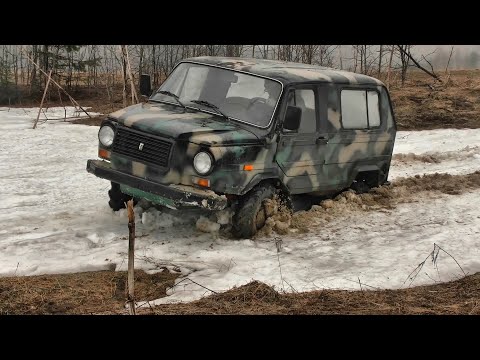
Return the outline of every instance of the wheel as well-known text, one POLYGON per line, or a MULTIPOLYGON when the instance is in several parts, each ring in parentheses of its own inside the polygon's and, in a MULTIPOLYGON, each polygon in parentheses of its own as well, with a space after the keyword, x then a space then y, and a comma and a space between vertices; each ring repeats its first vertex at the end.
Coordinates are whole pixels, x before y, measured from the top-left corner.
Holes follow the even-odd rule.
POLYGON ((352 185, 351 184, 351 189, 353 189, 357 194, 361 194, 369 192, 371 188, 370 187, 364 180, 360 181, 354 181, 352 185))
POLYGON ((258 230, 264 226, 267 216, 263 203, 264 199, 272 199, 276 191, 275 187, 269 184, 263 184, 265 185, 260 185, 253 189, 242 198, 233 217, 232 232, 235 237, 242 238, 249 238, 256 234, 258 230))
MULTIPOLYGON (((129 200, 132 199, 132 196, 122 193, 120 189, 120 185, 117 183, 111 182, 111 188, 108 192, 109 198, 110 198, 109 203, 110 208, 114 210, 115 211, 117 211, 126 207, 125 203, 129 200)), ((134 200, 134 206, 138 202, 135 198, 134 200)))

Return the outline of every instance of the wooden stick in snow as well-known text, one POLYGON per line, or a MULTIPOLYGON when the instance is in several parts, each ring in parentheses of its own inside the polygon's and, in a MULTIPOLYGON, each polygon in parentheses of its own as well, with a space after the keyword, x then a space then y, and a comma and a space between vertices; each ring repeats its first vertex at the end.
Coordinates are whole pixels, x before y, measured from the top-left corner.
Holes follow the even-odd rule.
POLYGON ((39 120, 39 118, 41 111, 43 107, 43 103, 48 89, 51 77, 52 71, 53 70, 50 70, 47 81, 42 98, 39 110, 35 121, 33 127, 33 129, 35 129, 39 120))
POLYGON ((129 235, 128 260, 128 292, 127 301, 129 305, 129 311, 130 315, 136 315, 134 292, 134 257, 135 235, 135 219, 133 207, 133 198, 127 202, 128 221, 129 235))

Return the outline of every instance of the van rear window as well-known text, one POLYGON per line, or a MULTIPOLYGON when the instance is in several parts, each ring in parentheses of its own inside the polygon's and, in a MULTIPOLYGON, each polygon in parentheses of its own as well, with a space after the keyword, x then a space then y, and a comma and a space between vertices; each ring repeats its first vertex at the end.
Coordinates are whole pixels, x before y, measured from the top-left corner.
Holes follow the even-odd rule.
POLYGON ((366 129, 380 126, 380 114, 379 107, 378 92, 370 90, 356 90, 346 89, 341 91, 341 116, 343 128, 348 129, 366 129))

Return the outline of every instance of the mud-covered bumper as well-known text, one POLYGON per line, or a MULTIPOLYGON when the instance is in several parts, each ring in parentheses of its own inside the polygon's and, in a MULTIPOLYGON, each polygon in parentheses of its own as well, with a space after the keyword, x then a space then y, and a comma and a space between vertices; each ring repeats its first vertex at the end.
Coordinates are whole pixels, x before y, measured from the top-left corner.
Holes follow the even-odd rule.
POLYGON ((98 177, 112 181, 120 184, 121 191, 132 196, 146 199, 154 203, 177 209, 191 207, 198 207, 213 210, 223 210, 227 205, 227 200, 225 196, 221 196, 210 190, 205 190, 183 185, 164 185, 141 178, 112 169, 110 163, 105 161, 92 159, 87 161, 87 171, 98 177))

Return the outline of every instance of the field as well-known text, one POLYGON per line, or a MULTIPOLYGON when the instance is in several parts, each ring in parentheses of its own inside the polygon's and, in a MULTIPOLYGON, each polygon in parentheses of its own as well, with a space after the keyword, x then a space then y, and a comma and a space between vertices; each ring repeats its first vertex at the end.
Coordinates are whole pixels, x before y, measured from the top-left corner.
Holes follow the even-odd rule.
MULTIPOLYGON (((453 72, 444 84, 434 83, 422 73, 415 73, 403 88, 396 85, 390 89, 399 129, 390 176, 392 184, 362 195, 348 192, 297 213, 290 219, 279 213, 275 220, 288 226, 268 226, 253 239, 236 241, 229 237, 225 219, 229 214, 162 211, 140 204, 135 208, 137 217, 136 280, 139 312, 150 314, 480 314, 479 254, 480 212, 477 205, 480 192, 480 70, 453 72)), ((93 119, 76 121, 42 120, 37 130, 29 129, 39 109, 0 107, 0 190, 3 200, 0 210, 0 314, 125 314, 126 255, 128 230, 125 212, 112 213, 107 204, 108 183, 85 172, 86 159, 96 158, 98 125, 106 113, 121 106, 121 102, 107 104, 98 97, 78 100, 95 113, 93 119)), ((46 113, 49 119, 64 117, 65 110, 52 105, 46 113)))

